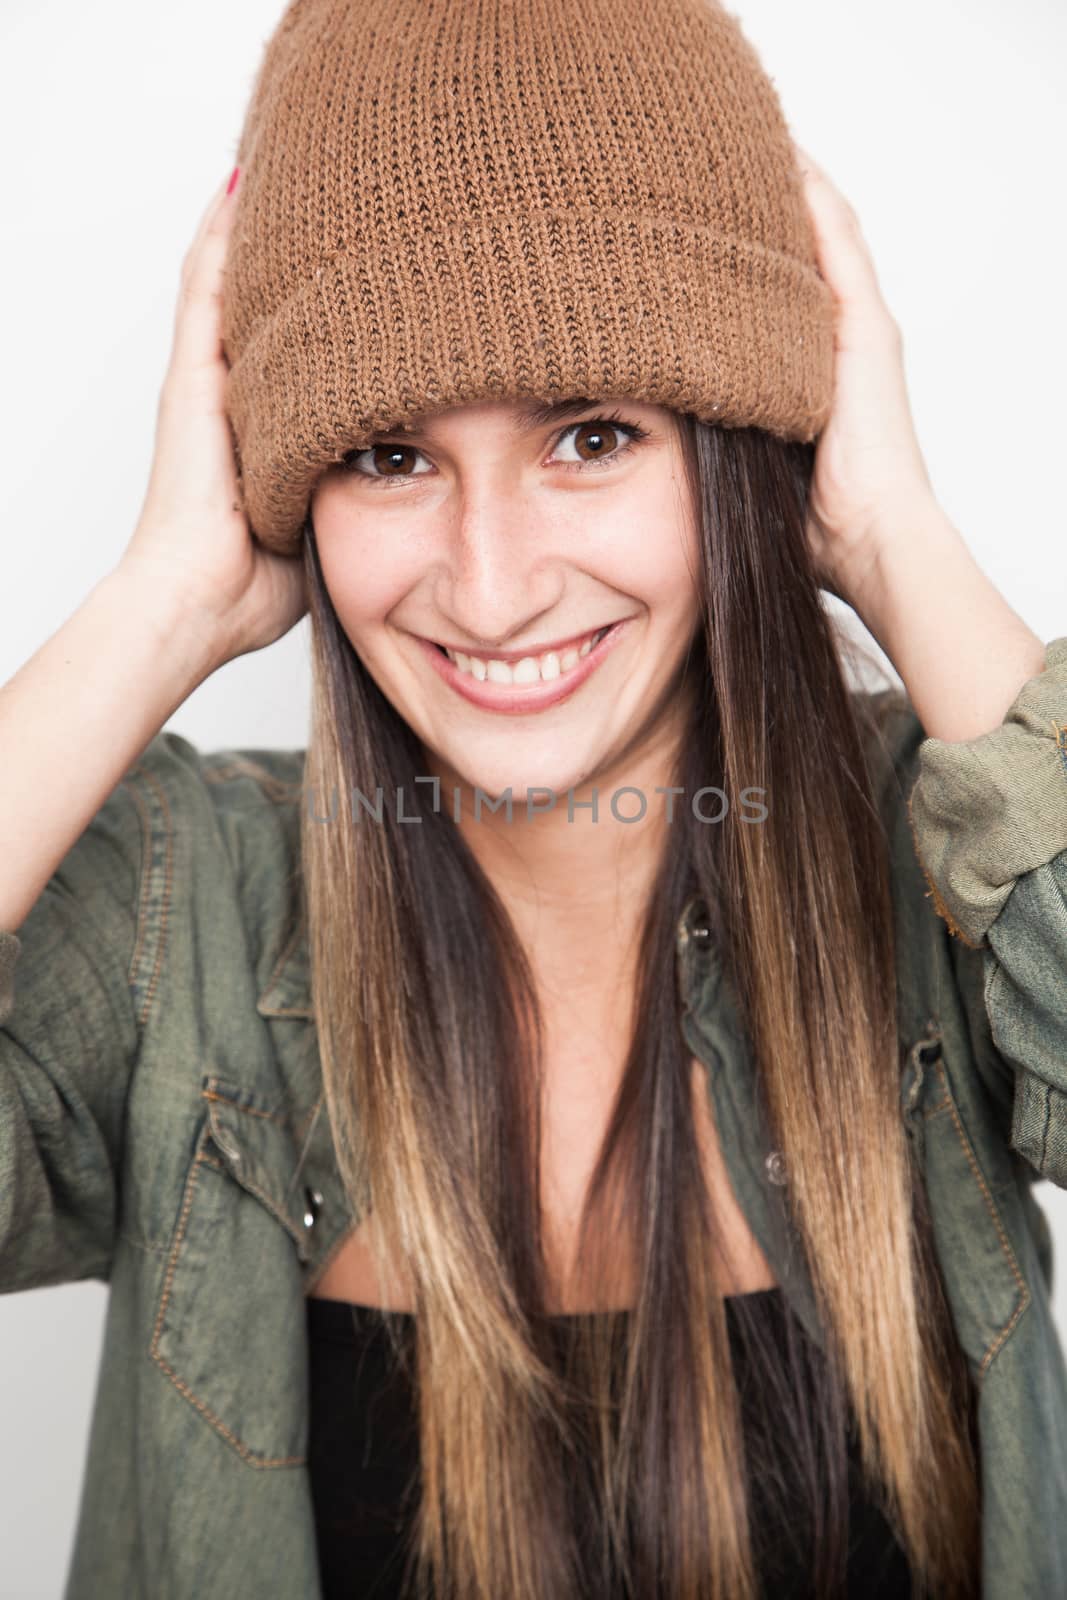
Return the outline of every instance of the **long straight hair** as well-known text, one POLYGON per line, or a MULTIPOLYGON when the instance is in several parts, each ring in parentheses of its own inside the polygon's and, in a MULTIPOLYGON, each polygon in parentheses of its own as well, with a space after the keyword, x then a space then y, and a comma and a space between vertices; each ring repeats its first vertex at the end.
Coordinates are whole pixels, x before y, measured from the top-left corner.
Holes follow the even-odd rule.
POLYGON ((384 1282, 398 1262, 415 1292, 413 1347, 387 1313, 394 1360, 408 1363, 417 1403, 420 1465, 408 1575, 412 1593, 444 1600, 568 1600, 625 1595, 673 1600, 754 1600, 760 1589, 760 1533, 789 1521, 818 1596, 843 1594, 849 1529, 846 1437, 855 1428, 867 1485, 909 1556, 918 1592, 963 1600, 979 1595, 980 1500, 973 1390, 936 1265, 924 1192, 900 1116, 890 867, 864 754, 865 696, 851 693, 805 538, 814 448, 681 417, 680 425, 699 532, 701 622, 680 672, 689 718, 672 779, 688 796, 705 785, 762 787, 774 800, 765 824, 703 826, 680 806, 646 904, 632 908, 642 930, 629 1052, 582 1211, 579 1258, 590 1284, 607 1283, 606 1264, 628 1261, 637 1295, 625 1312, 550 1319, 539 1191, 543 1025, 531 967, 508 914, 446 808, 434 810, 419 739, 375 684, 346 637, 323 581, 310 518, 303 540, 312 624, 313 708, 305 781, 321 794, 403 795, 411 827, 386 803, 373 823, 340 806, 329 827, 301 822, 314 1003, 324 1087, 344 1182, 357 1215, 367 1217, 384 1282), (751 1046, 761 1104, 790 1176, 789 1203, 810 1267, 827 1348, 815 1347, 786 1308, 784 1346, 766 1338, 746 1296, 731 1301, 764 1412, 744 1425, 720 1279, 721 1245, 693 1099, 707 1093, 682 1034, 675 971, 675 926, 694 891, 703 895, 751 1046), (808 1503, 785 1505, 788 1454, 808 1503))

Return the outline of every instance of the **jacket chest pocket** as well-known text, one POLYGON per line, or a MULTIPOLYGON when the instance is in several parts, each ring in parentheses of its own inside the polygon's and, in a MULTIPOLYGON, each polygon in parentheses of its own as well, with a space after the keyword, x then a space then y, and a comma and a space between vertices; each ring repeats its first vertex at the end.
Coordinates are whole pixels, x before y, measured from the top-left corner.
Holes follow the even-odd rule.
POLYGON ((983 1162, 976 1129, 967 1129, 938 1030, 912 1047, 903 1081, 902 1098, 909 1135, 917 1142, 925 1177, 939 1263, 956 1322, 957 1335, 979 1383, 1030 1303, 1031 1296, 1004 1215, 1015 1199, 1009 1175, 991 1171, 989 1154, 983 1162))
POLYGON ((298 1178, 298 1149, 289 1121, 217 1078, 207 1078, 203 1092, 205 1114, 185 1183, 180 1213, 167 1260, 151 1342, 151 1356, 190 1404, 250 1466, 264 1467, 300 1466, 307 1458, 307 1376, 305 1306, 302 1265, 309 1255, 302 1213, 306 1206, 298 1178))

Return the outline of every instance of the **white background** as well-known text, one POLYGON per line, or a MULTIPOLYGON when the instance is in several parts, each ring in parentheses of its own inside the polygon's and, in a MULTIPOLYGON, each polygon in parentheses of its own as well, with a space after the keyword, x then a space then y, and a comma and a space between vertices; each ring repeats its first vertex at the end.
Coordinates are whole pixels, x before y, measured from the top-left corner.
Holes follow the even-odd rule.
MULTIPOLYGON (((890 308, 902 327, 914 413, 937 494, 984 569, 1043 641, 1067 633, 1067 529, 1062 496, 1065 340, 1063 182, 1067 13, 1057 0, 899 0, 890 8, 839 0, 735 0, 732 5, 774 79, 795 136, 823 165, 858 210, 890 308)), ((152 446, 157 397, 168 354, 181 259, 214 188, 230 172, 253 71, 282 10, 281 0, 183 0, 181 7, 133 0, 4 0, 0 15, 0 142, 6 167, 1 232, 3 568, 0 684, 45 641, 121 555, 140 511, 152 446)), ((7 1297, 0 1306, 0 1596, 59 1597, 69 1554, 105 1307, 105 1286, 85 1283, 7 1297)), ((306 745, 308 685, 306 620, 274 647, 231 663, 199 689, 168 724, 204 747, 306 745)), ((1037 1190, 1067 1263, 1067 1196, 1044 1182, 1037 1190)), ((1055 1298, 1060 1331, 1067 1334, 1067 1264, 1055 1298)))

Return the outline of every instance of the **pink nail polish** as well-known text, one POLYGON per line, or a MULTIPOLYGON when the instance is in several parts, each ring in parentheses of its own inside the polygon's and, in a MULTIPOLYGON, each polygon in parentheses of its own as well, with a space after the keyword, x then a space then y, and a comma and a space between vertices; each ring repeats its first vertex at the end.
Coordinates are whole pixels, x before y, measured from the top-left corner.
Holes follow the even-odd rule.
POLYGON ((227 196, 232 193, 237 183, 240 170, 239 166, 235 166, 230 177, 226 192, 227 196))

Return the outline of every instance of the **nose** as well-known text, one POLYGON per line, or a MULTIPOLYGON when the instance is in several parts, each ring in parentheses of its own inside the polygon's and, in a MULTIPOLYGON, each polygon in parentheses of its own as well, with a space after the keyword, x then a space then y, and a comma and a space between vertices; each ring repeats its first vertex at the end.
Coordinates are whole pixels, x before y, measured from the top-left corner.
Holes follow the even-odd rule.
POLYGON ((508 648, 509 640, 523 636, 543 613, 550 611, 560 595, 561 583, 558 566, 546 547, 544 529, 507 494, 486 490, 464 495, 446 540, 436 601, 439 612, 466 642, 486 648, 508 648))

